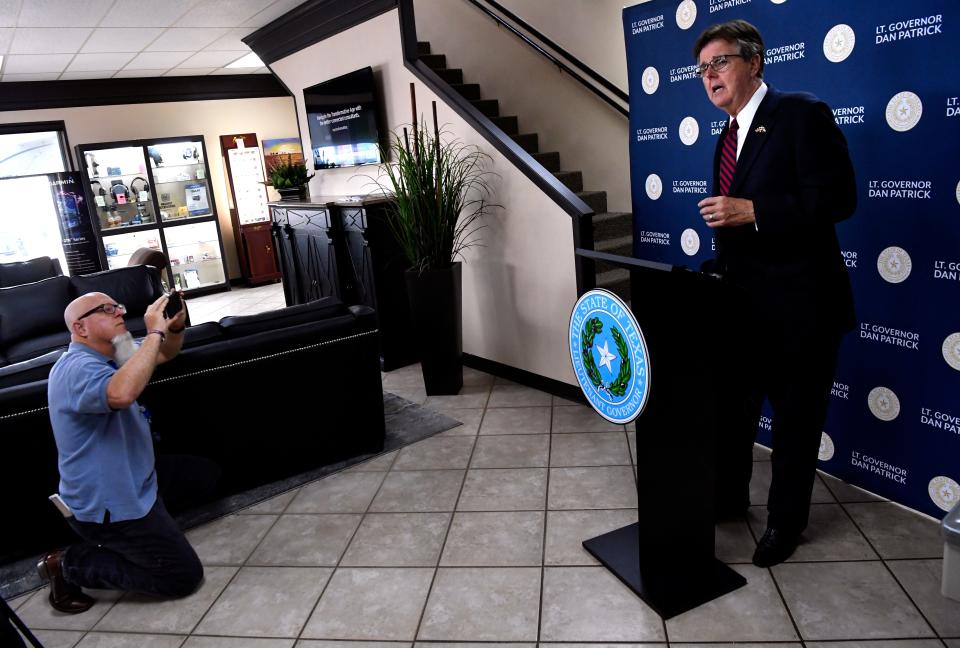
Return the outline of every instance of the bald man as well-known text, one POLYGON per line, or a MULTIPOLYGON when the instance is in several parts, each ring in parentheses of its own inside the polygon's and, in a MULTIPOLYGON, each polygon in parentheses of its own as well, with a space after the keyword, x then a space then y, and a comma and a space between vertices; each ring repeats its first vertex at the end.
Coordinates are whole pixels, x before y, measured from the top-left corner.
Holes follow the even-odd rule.
POLYGON ((49 413, 58 450, 60 479, 59 494, 72 516, 67 520, 84 542, 45 556, 37 566, 41 576, 51 582, 49 599, 53 608, 64 613, 83 613, 95 602, 81 588, 116 589, 172 598, 192 593, 202 580, 203 571, 196 554, 159 499, 152 437, 146 411, 136 403, 157 365, 175 357, 181 349, 186 315, 184 308, 168 320, 163 313, 169 297, 161 296, 146 309, 144 320, 147 334, 136 342, 124 324, 125 307, 103 293, 88 293, 72 301, 63 316, 72 336, 69 348, 52 368, 48 383, 49 413))

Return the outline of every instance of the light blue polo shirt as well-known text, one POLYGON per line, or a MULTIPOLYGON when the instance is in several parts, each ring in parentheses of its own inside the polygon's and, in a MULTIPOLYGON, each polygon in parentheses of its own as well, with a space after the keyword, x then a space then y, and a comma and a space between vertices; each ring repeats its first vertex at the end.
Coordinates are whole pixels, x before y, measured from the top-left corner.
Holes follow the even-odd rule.
POLYGON ((101 523, 107 510, 112 522, 143 518, 155 503, 157 490, 153 447, 149 424, 136 402, 124 410, 112 410, 107 403, 107 385, 117 369, 111 359, 83 344, 71 343, 67 352, 58 359, 51 371, 48 383, 49 412, 57 447, 60 478, 59 493, 79 521, 101 523))

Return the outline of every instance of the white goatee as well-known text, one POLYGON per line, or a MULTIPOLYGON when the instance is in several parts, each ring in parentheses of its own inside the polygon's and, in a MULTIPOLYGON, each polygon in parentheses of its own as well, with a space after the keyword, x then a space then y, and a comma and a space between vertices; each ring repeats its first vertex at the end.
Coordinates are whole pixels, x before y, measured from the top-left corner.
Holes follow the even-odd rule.
POLYGON ((129 331, 118 335, 111 339, 114 350, 114 361, 118 367, 122 366, 135 354, 139 347, 134 340, 133 335, 129 331))

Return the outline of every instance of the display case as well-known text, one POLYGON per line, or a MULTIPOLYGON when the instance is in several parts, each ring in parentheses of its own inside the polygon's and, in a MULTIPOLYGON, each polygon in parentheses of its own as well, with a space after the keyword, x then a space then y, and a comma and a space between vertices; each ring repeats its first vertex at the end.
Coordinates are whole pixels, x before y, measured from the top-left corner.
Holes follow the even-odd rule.
POLYGON ((171 262, 165 278, 171 286, 178 286, 189 295, 229 289, 220 230, 209 175, 205 143, 202 136, 184 137, 77 145, 77 153, 82 165, 89 201, 96 213, 95 223, 105 266, 111 268, 125 266, 134 250, 144 247, 161 250, 171 262))

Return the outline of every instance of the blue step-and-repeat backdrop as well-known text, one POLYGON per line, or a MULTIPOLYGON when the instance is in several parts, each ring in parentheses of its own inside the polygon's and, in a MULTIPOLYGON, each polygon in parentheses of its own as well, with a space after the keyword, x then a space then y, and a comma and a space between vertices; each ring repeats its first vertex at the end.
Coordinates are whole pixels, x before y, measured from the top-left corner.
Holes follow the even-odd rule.
MULTIPOLYGON (((695 203, 711 194, 713 151, 727 116, 712 105, 694 72, 693 43, 706 26, 740 17, 759 27, 766 46, 764 80, 779 90, 812 92, 829 104, 849 144, 858 184, 857 214, 837 227, 853 286, 860 329, 845 337, 820 451, 820 467, 827 473, 940 519, 960 498, 960 100, 960 3, 955 0, 872 0, 868 2, 823 0, 655 0, 623 11, 630 91, 630 153, 635 257, 696 267, 715 253, 712 233, 700 216, 695 203)), ((765 407, 757 439, 769 445, 770 410, 765 407)))

